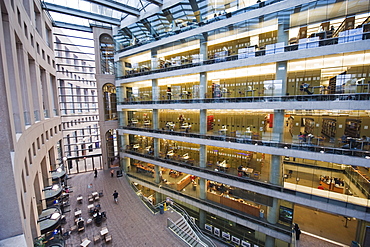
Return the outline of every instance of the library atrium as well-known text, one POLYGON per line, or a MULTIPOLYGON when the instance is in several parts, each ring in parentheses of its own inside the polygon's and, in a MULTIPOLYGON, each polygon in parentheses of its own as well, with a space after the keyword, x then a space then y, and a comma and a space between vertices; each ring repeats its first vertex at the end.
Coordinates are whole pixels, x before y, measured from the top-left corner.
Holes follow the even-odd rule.
MULTIPOLYGON (((80 0, 76 5, 51 1, 7 0, 2 3, 1 74, 1 115, 7 121, 0 121, 4 131, 0 136, 6 147, 0 152, 4 163, 0 177, 1 192, 0 209, 8 214, 0 216, 4 223, 16 220, 15 224, 0 232, 0 244, 21 235, 18 240, 28 246, 41 240, 46 246, 69 246, 66 237, 74 238, 73 229, 59 222, 64 218, 63 202, 69 198, 70 210, 78 212, 85 197, 96 205, 95 198, 111 192, 92 189, 93 183, 87 185, 94 195, 69 195, 69 184, 82 184, 74 180, 86 173, 108 173, 106 184, 116 180, 129 184, 131 191, 148 211, 158 215, 167 214, 169 210, 178 211, 191 231, 177 221, 167 220, 167 228, 184 243, 193 246, 293 247, 301 244, 300 233, 328 241, 323 246, 370 246, 370 2, 366 0, 169 0, 111 1, 80 0), (50 208, 58 208, 58 223, 43 229, 42 222, 53 219, 50 208), (74 39, 83 41, 77 50, 74 39), (67 35, 69 30, 77 31, 75 35, 67 35), (52 240, 60 235, 58 245, 52 240)), ((120 247, 116 236, 102 227, 100 241, 120 247)), ((83 246, 95 241, 92 234, 77 242, 83 246)), ((108 208, 104 198, 101 206, 108 208)), ((91 220, 97 222, 93 212, 91 220)))

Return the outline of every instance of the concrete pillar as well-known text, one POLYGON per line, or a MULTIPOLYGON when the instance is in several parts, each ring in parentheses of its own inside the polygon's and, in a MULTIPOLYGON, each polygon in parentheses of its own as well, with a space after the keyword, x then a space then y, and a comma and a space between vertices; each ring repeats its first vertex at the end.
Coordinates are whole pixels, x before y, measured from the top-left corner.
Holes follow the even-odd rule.
MULTIPOLYGON (((280 155, 271 155, 270 173, 269 178, 270 183, 278 185, 283 185, 282 163, 282 159, 280 155)), ((284 118, 285 110, 274 110, 273 129, 273 137, 272 135, 273 141, 281 142, 283 138, 284 118)), ((273 198, 273 205, 267 208, 267 221, 270 223, 275 224, 278 222, 279 212, 280 200, 273 198)), ((265 246, 275 246, 275 238, 266 235, 266 239, 265 246)))
MULTIPOLYGON (((208 50, 207 43, 208 37, 207 33, 203 33, 202 36, 202 38, 200 40, 200 55, 201 63, 206 60, 208 59, 208 50)), ((206 98, 207 86, 207 73, 205 72, 201 72, 199 76, 200 76, 199 96, 201 98, 206 98)))
POLYGON ((118 121, 119 119, 119 125, 120 127, 127 126, 128 124, 128 114, 127 110, 123 110, 120 112, 118 112, 119 116, 118 121))
MULTIPOLYGON (((281 91, 276 90, 275 92, 275 96, 282 96, 286 95, 287 91, 287 61, 276 62, 276 71, 275 84, 281 84, 281 91)), ((278 88, 277 86, 274 87, 278 88)))
POLYGON ((156 204, 157 204, 163 201, 162 197, 163 199, 163 197, 161 193, 157 192, 155 192, 155 194, 156 204))
POLYGON ((159 114, 158 109, 153 109, 152 114, 152 123, 153 129, 158 130, 159 128, 159 114))
POLYGON ((207 109, 201 109, 200 112, 200 120, 199 118, 200 128, 199 133, 203 135, 205 135, 207 132, 207 109))
POLYGON ((158 65, 157 50, 158 49, 154 48, 151 51, 151 69, 153 70, 158 69, 158 65))
POLYGON ((289 32, 290 14, 287 12, 282 11, 278 13, 278 34, 277 41, 278 43, 283 42, 284 42, 285 45, 288 45, 289 35, 288 30, 289 32))
POLYGON ((200 75, 200 79, 199 94, 199 98, 208 98, 206 97, 207 89, 207 73, 205 72, 201 72, 200 75))
POLYGON ((199 194, 200 199, 204 199, 205 201, 206 197, 206 179, 202 178, 199 178, 199 188, 200 196, 199 194))
POLYGON ((204 230, 205 229, 206 219, 206 212, 204 210, 200 209, 199 212, 199 228, 204 230))
POLYGON ((154 138, 153 142, 154 146, 153 148, 154 150, 154 157, 159 157, 160 149, 160 144, 159 146, 160 140, 158 138, 154 138))
POLYGON ((157 79, 152 79, 152 100, 154 101, 159 100, 159 90, 158 83, 157 79))
POLYGON ((154 173, 155 179, 155 183, 157 183, 157 184, 161 182, 160 170, 160 166, 156 165, 155 165, 154 169, 155 175, 154 173))
POLYGON ((284 118, 285 110, 277 109, 279 110, 274 110, 273 119, 273 126, 272 141, 280 142, 283 141, 284 133, 283 134, 284 128, 284 123, 285 125, 284 118))
POLYGON ((207 150, 206 145, 200 145, 199 156, 199 167, 204 168, 206 167, 207 161, 207 150))

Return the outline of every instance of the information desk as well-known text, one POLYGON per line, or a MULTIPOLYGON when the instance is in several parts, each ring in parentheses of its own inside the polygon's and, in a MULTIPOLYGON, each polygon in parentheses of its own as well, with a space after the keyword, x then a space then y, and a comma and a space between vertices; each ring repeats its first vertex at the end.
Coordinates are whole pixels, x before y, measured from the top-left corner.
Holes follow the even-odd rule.
POLYGON ((178 182, 177 182, 176 186, 177 184, 177 190, 179 191, 186 187, 191 181, 191 175, 187 175, 183 178, 178 182))
POLYGON ((222 196, 211 192, 207 192, 207 199, 221 204, 226 206, 240 211, 256 217, 259 217, 260 207, 252 205, 246 203, 241 199, 234 199, 236 198, 222 196))
POLYGON ((320 185, 325 188, 324 189, 335 192, 340 193, 344 193, 344 186, 340 186, 340 187, 335 186, 335 184, 333 183, 328 184, 328 183, 322 181, 321 180, 320 185))

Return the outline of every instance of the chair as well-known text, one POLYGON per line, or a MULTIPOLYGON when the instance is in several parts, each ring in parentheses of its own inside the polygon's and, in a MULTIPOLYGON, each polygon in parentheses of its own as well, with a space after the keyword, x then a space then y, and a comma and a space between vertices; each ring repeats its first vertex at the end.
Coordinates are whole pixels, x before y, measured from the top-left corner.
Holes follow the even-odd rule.
POLYGON ((93 220, 90 218, 88 220, 87 218, 86 226, 91 224, 93 220))
POLYGON ((260 177, 260 172, 259 171, 255 171, 253 175, 253 176, 255 179, 259 179, 260 177))
POLYGON ((100 241, 100 235, 93 235, 93 242, 95 243, 99 241, 100 241))
POLYGON ((105 242, 108 243, 108 242, 112 241, 112 236, 110 235, 106 235, 105 238, 105 242))

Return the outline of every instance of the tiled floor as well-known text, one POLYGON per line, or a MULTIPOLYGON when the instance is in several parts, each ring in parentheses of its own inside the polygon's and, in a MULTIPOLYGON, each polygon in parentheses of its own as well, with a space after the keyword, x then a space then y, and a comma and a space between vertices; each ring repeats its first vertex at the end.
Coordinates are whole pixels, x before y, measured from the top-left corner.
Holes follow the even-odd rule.
POLYGON ((182 242, 171 232, 166 227, 166 221, 172 212, 167 211, 163 214, 153 215, 144 205, 136 195, 124 177, 119 178, 115 177, 111 178, 108 171, 99 171, 97 178, 94 178, 93 172, 75 175, 68 181, 69 185, 73 186, 73 193, 70 194, 70 208, 71 212, 66 213, 67 223, 63 225, 64 231, 70 228, 74 223, 74 210, 77 208, 82 210, 82 216, 86 221, 90 216, 87 207, 89 203, 87 197, 91 192, 103 190, 104 196, 100 198, 99 202, 95 202, 101 204, 101 211, 106 211, 107 218, 100 226, 96 226, 95 223, 85 226, 85 231, 79 233, 75 232, 71 234, 69 239, 66 240, 66 244, 71 247, 80 246, 81 240, 87 238, 92 241, 89 246, 115 246, 119 247, 126 246, 188 246, 182 242), (108 227, 109 233, 112 237, 111 243, 106 243, 101 240, 94 244, 93 239, 93 235, 98 235, 103 226, 108 227), (114 203, 112 194, 115 189, 120 193, 118 205, 114 203), (77 197, 80 193, 84 197, 82 205, 77 203, 77 197))
MULTIPOLYGON (((93 223, 85 227, 85 231, 80 233, 74 232, 66 242, 67 247, 78 247, 84 238, 88 238, 91 242, 89 246, 115 246, 119 247, 126 246, 132 246, 136 247, 143 246, 156 246, 164 247, 169 246, 183 247, 188 246, 180 240, 171 232, 166 227, 167 218, 171 218, 175 219, 177 216, 169 210, 162 214, 153 215, 143 204, 128 183, 125 177, 118 178, 115 176, 111 178, 109 171, 103 171, 99 170, 98 177, 94 178, 93 172, 86 173, 75 175, 68 181, 69 185, 73 186, 73 192, 70 196, 70 208, 71 212, 66 213, 67 218, 67 222, 63 227, 65 231, 71 227, 74 223, 74 210, 77 208, 82 210, 82 217, 86 220, 91 217, 88 213, 87 205, 89 205, 87 197, 91 192, 103 190, 104 196, 96 203, 100 203, 102 210, 107 212, 107 218, 99 227, 93 223), (109 233, 112 237, 112 241, 108 244, 101 240, 94 244, 92 236, 100 234, 100 231, 103 226, 108 227, 109 233), (120 193, 118 205, 114 203, 112 194, 115 189, 120 193), (82 204, 77 203, 77 197, 80 193, 84 198, 82 204)), ((296 246, 300 247, 312 246, 325 247, 343 246, 330 243, 303 233, 300 240, 296 246)), ((302 223, 306 214, 301 212, 300 226, 302 230, 309 231, 309 226, 302 223)), ((223 245, 218 242, 215 242, 219 247, 223 245)), ((324 215, 320 216, 323 221, 324 215)))

